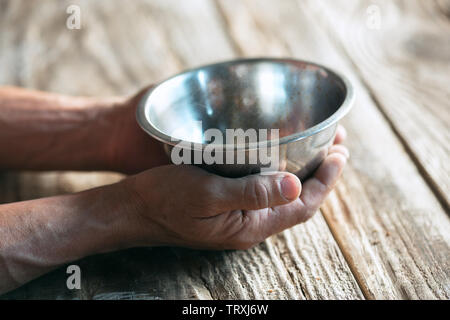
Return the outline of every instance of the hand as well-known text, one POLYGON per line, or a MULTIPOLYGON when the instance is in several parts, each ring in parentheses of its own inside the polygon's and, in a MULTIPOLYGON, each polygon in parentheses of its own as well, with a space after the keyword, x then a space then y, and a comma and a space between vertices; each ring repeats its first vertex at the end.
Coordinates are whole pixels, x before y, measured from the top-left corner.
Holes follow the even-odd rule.
POLYGON ((271 235, 309 219, 317 210, 324 199, 334 186, 344 167, 348 154, 347 148, 339 144, 345 137, 345 130, 340 126, 334 144, 330 149, 328 155, 314 175, 301 186, 299 179, 293 174, 282 172, 272 175, 253 175, 237 179, 225 178, 207 172, 195 166, 185 165, 176 166, 170 165, 152 169, 123 181, 132 198, 130 208, 135 226, 134 232, 136 245, 171 245, 210 249, 246 249, 262 241, 271 235))
MULTIPOLYGON (((117 183, 77 193, 0 205, 0 256, 4 263, 0 263, 0 293, 10 290, 58 266, 93 254, 138 246, 172 245, 197 248, 220 249, 246 249, 262 241, 267 237, 309 219, 335 184, 343 169, 348 153, 344 146, 334 145, 330 152, 313 177, 305 182, 302 189, 297 177, 288 173, 279 173, 270 176, 254 175, 236 179, 220 177, 193 166, 180 166, 168 165, 151 169, 117 183)), ((344 132, 341 128, 336 139, 337 144, 344 138, 344 132)))
POLYGON ((115 110, 110 121, 112 128, 107 150, 107 167, 112 170, 130 174, 137 173, 157 166, 169 164, 170 160, 164 152, 162 143, 153 138, 141 129, 136 120, 136 110, 139 102, 142 97, 151 87, 146 87, 133 96, 125 99, 114 106, 115 110))

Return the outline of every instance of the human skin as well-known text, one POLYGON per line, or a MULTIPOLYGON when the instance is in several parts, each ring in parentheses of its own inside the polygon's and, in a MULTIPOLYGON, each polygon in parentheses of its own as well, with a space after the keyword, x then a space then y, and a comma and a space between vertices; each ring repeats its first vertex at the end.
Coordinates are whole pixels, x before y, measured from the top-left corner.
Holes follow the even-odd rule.
POLYGON ((135 111, 139 100, 145 89, 131 97, 107 97, 103 98, 75 97, 13 87, 0 87, 0 169, 55 170, 107 170, 125 173, 136 173, 160 165, 170 163, 159 142, 151 138, 138 127, 135 118, 135 111))
POLYGON ((13 289, 63 264, 94 254, 141 246, 179 246, 203 249, 247 249, 259 243, 269 236, 309 219, 335 185, 348 158, 348 150, 340 144, 345 139, 345 131, 341 126, 327 157, 312 177, 302 184, 295 175, 284 172, 267 175, 253 175, 236 179, 220 177, 190 165, 169 165, 159 142, 147 136, 137 125, 134 117, 136 105, 142 92, 130 98, 77 98, 9 87, 0 89, 0 169, 56 170, 111 170, 134 174, 117 183, 77 193, 0 205, 0 293, 13 289))

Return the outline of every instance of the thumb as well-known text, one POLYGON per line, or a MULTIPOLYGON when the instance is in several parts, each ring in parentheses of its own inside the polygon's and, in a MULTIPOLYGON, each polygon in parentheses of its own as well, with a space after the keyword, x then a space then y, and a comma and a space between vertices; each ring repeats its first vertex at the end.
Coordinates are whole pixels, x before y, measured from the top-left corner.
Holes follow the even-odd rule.
POLYGON ((222 207, 227 210, 236 210, 240 209, 247 210, 256 210, 281 205, 286 204, 298 198, 301 191, 301 183, 297 176, 286 172, 269 175, 263 175, 259 174, 247 176, 242 178, 228 179, 224 182, 223 188, 224 193, 222 207))

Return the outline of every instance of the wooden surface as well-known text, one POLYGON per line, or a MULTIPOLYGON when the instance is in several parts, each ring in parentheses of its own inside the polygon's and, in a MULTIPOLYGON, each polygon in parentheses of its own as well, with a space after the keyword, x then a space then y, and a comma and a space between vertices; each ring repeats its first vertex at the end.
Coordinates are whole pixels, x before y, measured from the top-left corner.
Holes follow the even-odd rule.
MULTIPOLYGON (((351 152, 350 161, 338 186, 312 220, 272 237, 253 249, 246 251, 205 252, 174 248, 141 248, 90 257, 77 262, 82 269, 82 290, 67 290, 65 267, 61 268, 1 297, 5 299, 25 298, 72 299, 271 299, 426 299, 450 299, 450 224, 448 215, 450 194, 450 90, 450 1, 337 1, 203 0, 177 1, 173 0, 123 1, 0 1, 0 84, 11 84, 65 93, 90 95, 127 94, 188 67, 243 56, 289 56, 323 63, 346 74, 354 83, 357 96, 355 107, 343 122, 349 132, 347 144, 351 152), (68 30, 65 26, 68 4, 78 4, 81 9, 81 30, 68 30), (367 21, 374 9, 380 12, 380 28, 373 28, 367 21)), ((111 173, 19 173, 5 172, 0 174, 0 202, 10 202, 81 190, 121 179, 122 175, 111 173)))

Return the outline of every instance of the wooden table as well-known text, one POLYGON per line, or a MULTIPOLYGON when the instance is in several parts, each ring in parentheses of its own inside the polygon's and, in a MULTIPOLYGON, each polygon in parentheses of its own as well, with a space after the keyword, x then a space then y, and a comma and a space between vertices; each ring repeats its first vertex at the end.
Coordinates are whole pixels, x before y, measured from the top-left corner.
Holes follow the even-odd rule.
MULTIPOLYGON (((186 68, 212 62, 244 56, 284 56, 310 60, 328 65, 348 75, 356 87, 357 99, 353 110, 343 122, 349 132, 347 144, 351 151, 351 159, 338 186, 312 220, 272 237, 255 248, 245 251, 205 252, 174 248, 142 248, 95 256, 76 262, 82 269, 82 289, 70 291, 66 286, 66 267, 61 268, 3 296, 7 299, 25 298, 72 299, 335 299, 448 299, 450 295, 450 224, 449 220, 450 184, 450 1, 329 1, 211 0, 87 1, 55 1, 0 0, 0 84, 8 84, 72 94, 95 95, 129 94, 147 84, 155 82, 186 68), (67 7, 75 3, 81 8, 81 30, 66 29, 67 7)), ((123 176, 112 173, 55 173, 3 172, 0 176, 0 199, 2 203, 76 191, 116 181, 123 176)))

